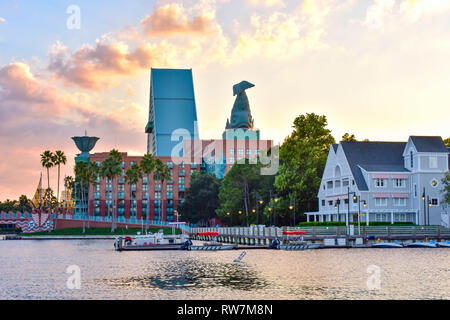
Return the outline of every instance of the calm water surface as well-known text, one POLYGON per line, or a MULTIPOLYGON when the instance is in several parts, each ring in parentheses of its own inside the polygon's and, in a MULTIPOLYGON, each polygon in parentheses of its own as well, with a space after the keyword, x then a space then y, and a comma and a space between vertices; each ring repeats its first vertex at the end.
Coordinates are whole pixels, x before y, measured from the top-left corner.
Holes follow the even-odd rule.
POLYGON ((443 248, 429 249, 339 249, 292 251, 249 250, 240 264, 232 262, 241 251, 203 252, 171 251, 114 252, 112 241, 0 241, 0 299, 219 299, 431 299, 450 299, 450 249, 443 248), (66 283, 69 276, 65 271, 69 265, 78 265, 81 270, 81 290, 68 289, 66 283), (379 290, 367 289, 368 267, 373 265, 380 267, 381 284, 379 290))

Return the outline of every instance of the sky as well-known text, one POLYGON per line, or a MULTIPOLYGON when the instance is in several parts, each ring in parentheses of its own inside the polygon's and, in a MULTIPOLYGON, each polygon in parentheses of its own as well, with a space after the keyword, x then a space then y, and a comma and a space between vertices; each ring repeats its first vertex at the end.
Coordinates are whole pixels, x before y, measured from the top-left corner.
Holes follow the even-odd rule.
MULTIPOLYGON (((445 138, 450 136, 450 0, 189 0, 184 1, 144 0, 93 1, 83 0, 1 0, 0 6, 0 201, 17 198, 22 194, 33 197, 41 171, 46 182, 46 171, 40 166, 40 154, 45 150, 64 150, 69 161, 61 170, 62 175, 73 175, 74 157, 78 152, 71 138, 86 133, 100 137, 93 152, 104 152, 114 148, 136 155, 146 153, 146 137, 144 130, 147 120, 151 68, 192 68, 193 73, 200 139, 220 138, 233 105, 232 86, 244 79, 256 85, 247 91, 256 128, 261 129, 261 137, 281 144, 290 133, 294 119, 299 115, 313 112, 327 117, 328 127, 338 142, 345 132, 355 134, 356 138, 374 141, 406 141, 410 135, 438 135, 445 138)), ((50 184, 56 188, 56 169, 50 169, 50 184)))

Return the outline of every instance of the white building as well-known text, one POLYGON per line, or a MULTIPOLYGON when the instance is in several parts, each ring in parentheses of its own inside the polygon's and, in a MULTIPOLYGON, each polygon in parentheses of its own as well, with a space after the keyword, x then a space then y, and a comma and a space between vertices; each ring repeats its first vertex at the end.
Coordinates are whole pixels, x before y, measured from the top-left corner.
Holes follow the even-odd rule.
POLYGON ((450 206, 444 203, 442 189, 442 180, 449 169, 450 163, 450 149, 446 147, 441 137, 431 136, 427 137, 411 136, 407 142, 343 142, 334 145, 330 148, 327 161, 318 194, 319 202, 319 212, 306 212, 308 221, 346 221, 347 214, 350 222, 357 221, 359 213, 361 222, 366 223, 370 221, 405 222, 411 222, 422 225, 442 225, 450 227, 450 206))

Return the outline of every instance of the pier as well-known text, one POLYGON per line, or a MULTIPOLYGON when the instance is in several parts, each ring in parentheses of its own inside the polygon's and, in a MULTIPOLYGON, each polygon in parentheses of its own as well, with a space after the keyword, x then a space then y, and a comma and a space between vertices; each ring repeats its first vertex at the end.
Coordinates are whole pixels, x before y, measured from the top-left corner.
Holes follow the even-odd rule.
POLYGON ((344 226, 314 227, 274 227, 254 226, 252 227, 232 227, 210 228, 191 228, 190 233, 190 239, 197 240, 210 241, 214 239, 220 242, 240 245, 263 246, 269 245, 275 238, 279 239, 281 244, 285 244, 299 242, 305 242, 309 244, 322 244, 324 248, 331 247, 339 248, 358 247, 363 247, 378 240, 392 241, 396 240, 407 243, 419 240, 450 240, 450 228, 446 228, 441 226, 361 226, 359 230, 357 226, 355 226, 352 233, 348 233, 348 228, 344 226), (283 235, 284 231, 295 231, 298 230, 304 231, 306 235, 300 236, 283 235), (200 232, 218 232, 218 236, 200 236, 196 234, 200 232))

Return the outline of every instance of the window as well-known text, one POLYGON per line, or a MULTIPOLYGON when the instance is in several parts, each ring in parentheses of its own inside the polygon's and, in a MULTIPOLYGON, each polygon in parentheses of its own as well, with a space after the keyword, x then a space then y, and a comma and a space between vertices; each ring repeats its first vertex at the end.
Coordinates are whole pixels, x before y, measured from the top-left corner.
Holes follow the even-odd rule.
POLYGON ((179 177, 179 184, 185 184, 185 178, 183 177, 179 177))
POLYGON ((331 207, 333 205, 333 201, 331 200, 329 200, 328 203, 331 207))
POLYGON ((118 192, 118 197, 119 199, 123 199, 124 197, 124 192, 118 192))
POLYGON ((167 199, 172 199, 173 197, 173 192, 167 192, 167 199))
POLYGON ((417 186, 418 185, 414 184, 414 196, 416 199, 417 195, 417 186))
POLYGON ((320 201, 322 202, 322 206, 325 206, 325 200, 320 201))
POLYGON ((142 198, 145 199, 149 198, 148 197, 148 192, 143 192, 142 198))
POLYGON ((437 162, 437 157, 435 156, 430 156, 429 159, 429 168, 434 169, 438 167, 437 162))
POLYGON ((344 179, 342 182, 343 187, 349 186, 349 180, 348 179, 344 179))
POLYGON ((181 176, 185 176, 185 169, 180 169, 178 175, 181 176))
MULTIPOLYGON (((178 194, 178 198, 181 199, 183 199, 185 197, 185 193, 183 192, 179 192, 178 194)), ((181 200, 180 203, 182 203, 181 200)))
POLYGON ((333 181, 328 181, 327 184, 327 189, 332 189, 333 187, 333 181))
POLYGON ((431 205, 433 206, 437 206, 439 205, 439 201, 438 198, 431 198, 431 205))
POLYGON ((156 184, 155 187, 155 191, 161 191, 161 184, 156 184))
POLYGON ((95 199, 99 199, 100 197, 100 192, 94 192, 94 197, 95 199))
POLYGON ((148 184, 143 184, 142 187, 143 192, 144 191, 148 191, 148 184))
POLYGON ((413 161, 413 151, 410 151, 410 166, 412 169, 414 164, 413 161))
POLYGON ((184 162, 182 162, 179 164, 179 168, 184 168, 185 167, 184 162))
POLYGON ((335 183, 335 188, 340 188, 341 184, 341 181, 340 180, 336 180, 335 183))
POLYGON ((196 169, 191 169, 190 172, 191 175, 194 175, 192 174, 196 172, 196 169))
POLYGON ((235 158, 233 157, 229 157, 229 163, 234 163, 235 162, 235 158))
POLYGON ((185 185, 179 185, 179 191, 185 191, 185 185))
POLYGON ((95 186, 95 191, 100 191, 100 185, 98 184, 96 185, 95 186))
POLYGON ((393 198, 393 205, 396 206, 406 206, 406 198, 393 198))
POLYGON ((166 164, 169 168, 173 168, 173 162, 172 161, 168 161, 166 164))
POLYGON ((249 155, 251 154, 251 150, 250 149, 246 149, 246 154, 249 155))
POLYGON ((378 206, 387 206, 387 198, 375 198, 375 205, 378 206))
POLYGON ((134 191, 136 191, 136 184, 132 184, 131 186, 131 190, 134 191))
POLYGON ((430 183, 432 187, 436 187, 438 185, 438 181, 435 179, 433 179, 433 181, 432 179, 430 183))
POLYGON ((191 162, 190 166, 192 170, 193 169, 196 169, 197 168, 197 164, 195 162, 191 162))
POLYGON ((375 181, 375 186, 378 187, 384 187, 385 185, 385 179, 380 178, 376 178, 375 181))
POLYGON ((231 151, 229 152, 232 156, 233 155, 235 154, 235 149, 234 148, 229 150, 231 151))
POLYGON ((173 185, 171 184, 167 184, 167 191, 173 191, 173 185))
POLYGON ((142 182, 145 183, 143 184, 148 183, 148 176, 144 176, 142 180, 142 182))
POLYGON ((244 150, 242 149, 238 149, 238 155, 243 155, 244 154, 244 150))
POLYGON ((156 192, 155 193, 155 199, 160 199, 161 197, 161 193, 162 192, 158 191, 156 192))
POLYGON ((394 187, 399 187, 397 188, 404 187, 405 187, 406 183, 406 180, 404 179, 394 179, 394 187))
POLYGON ((119 184, 118 187, 118 191, 124 191, 125 190, 125 186, 123 184, 119 184))

